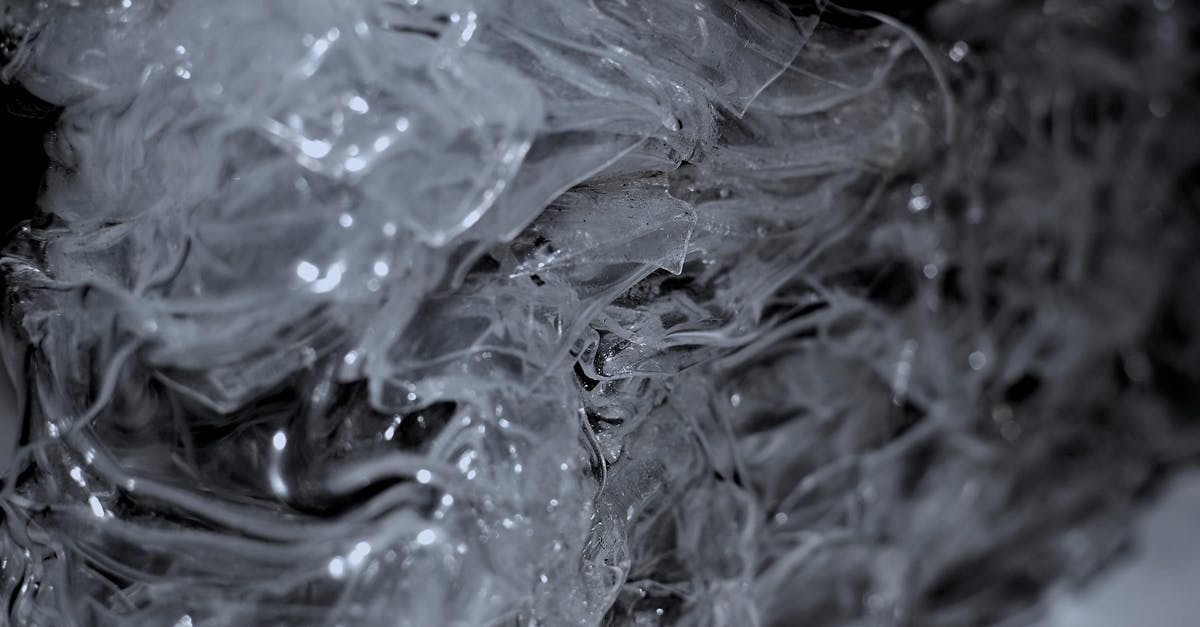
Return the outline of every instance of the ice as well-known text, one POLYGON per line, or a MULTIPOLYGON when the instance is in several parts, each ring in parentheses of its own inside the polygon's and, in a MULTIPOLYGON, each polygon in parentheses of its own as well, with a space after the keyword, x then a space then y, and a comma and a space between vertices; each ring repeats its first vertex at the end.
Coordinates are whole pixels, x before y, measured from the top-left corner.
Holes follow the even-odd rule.
MULTIPOLYGON (((24 365, 16 402, 28 430, 3 476, 2 589, 12 624, 792 625, 981 624, 1030 608, 1051 579, 1085 577, 1112 555, 1149 468, 1200 452, 1196 431, 1154 378, 1195 363, 1193 335, 1159 337, 1169 321, 1200 312, 1186 277, 1196 227, 1172 207, 1185 162, 1181 146, 1187 88, 1140 78, 1132 63, 1188 64, 1178 48, 1160 47, 1132 59, 1094 45, 1056 48, 1063 66, 1038 64, 1038 46, 990 47, 943 7, 929 21, 963 57, 937 56, 912 31, 870 21, 849 26, 817 4, 714 0, 175 0, 168 2, 15 2, 11 14, 32 32, 2 72, 62 109, 38 217, 14 235, 1 260, 7 291, 5 363, 24 365), (1141 106, 1129 121, 1102 121, 1087 108, 1140 99, 1152 83, 1174 106, 1141 106), (1079 107, 1064 113, 1044 96, 1070 84, 1079 107), (1097 55, 1112 57, 1113 71, 1088 75, 1097 55)), ((1012 32, 1069 35, 1075 26, 1013 9, 1012 32)))

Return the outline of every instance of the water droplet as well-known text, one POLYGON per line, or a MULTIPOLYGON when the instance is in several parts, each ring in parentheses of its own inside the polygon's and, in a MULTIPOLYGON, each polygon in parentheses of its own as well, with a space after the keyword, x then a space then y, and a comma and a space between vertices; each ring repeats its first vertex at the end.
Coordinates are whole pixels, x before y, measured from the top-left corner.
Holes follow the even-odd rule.
POLYGON ((301 279, 307 282, 313 282, 319 277, 320 273, 318 268, 313 264, 306 261, 302 261, 297 266, 296 273, 301 279))
POLYGON ((369 105, 366 100, 359 96, 355 95, 348 100, 347 105, 354 113, 363 114, 369 112, 369 105))
POLYGON ((312 290, 317 293, 327 293, 333 290, 339 285, 346 268, 346 264, 342 260, 332 264, 329 268, 325 276, 313 282, 312 290))
POLYGON ((102 505, 97 497, 93 495, 89 497, 88 502, 91 511, 96 518, 105 518, 106 513, 102 505))
POLYGON ((327 141, 304 138, 300 143, 300 149, 305 155, 314 159, 320 159, 328 155, 332 149, 332 145, 327 141))
POLYGON ((966 42, 960 41, 956 41, 949 51, 948 55, 951 60, 956 63, 961 62, 969 52, 969 46, 966 42))
POLYGON ((424 529, 417 535, 416 539, 417 543, 423 546, 428 546, 434 543, 437 538, 436 532, 430 529, 424 529))
POLYGON ((432 479, 432 474, 429 470, 425 469, 419 469, 416 474, 416 479, 419 483, 424 484, 428 484, 432 479))
POLYGON ((331 576, 336 579, 341 579, 345 574, 345 560, 339 556, 331 559, 328 565, 328 571, 331 576))
POLYGON ((975 351, 968 356, 968 363, 971 368, 976 371, 981 370, 987 365, 987 357, 983 352, 975 351))
POLYGON ((386 276, 389 272, 389 265, 384 261, 376 261, 373 266, 373 271, 376 276, 381 277, 386 276))
POLYGON ((281 431, 279 431, 274 434, 272 441, 273 448, 277 451, 283 451, 287 445, 288 439, 285 433, 281 431))
POLYGON ((362 564, 370 553, 372 548, 370 544, 364 541, 360 541, 348 555, 347 560, 350 566, 356 568, 362 564))
POLYGON ((931 201, 928 196, 920 195, 911 198, 908 205, 909 209, 915 213, 917 212, 921 212, 927 209, 931 206, 931 201))

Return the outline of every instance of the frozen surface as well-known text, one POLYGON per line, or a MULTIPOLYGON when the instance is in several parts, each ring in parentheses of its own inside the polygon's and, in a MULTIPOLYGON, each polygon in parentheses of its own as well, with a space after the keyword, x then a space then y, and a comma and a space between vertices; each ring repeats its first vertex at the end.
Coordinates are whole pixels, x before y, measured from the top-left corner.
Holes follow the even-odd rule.
POLYGON ((3 4, 26 36, 2 73, 65 111, 47 143, 52 162, 38 217, 14 235, 1 261, 8 288, 6 362, 24 374, 16 396, 26 428, 3 483, 2 590, 13 625, 977 625, 1030 616, 1045 585, 1092 575, 1123 542, 1135 495, 1160 471, 1200 453, 1195 414, 1163 385, 1198 373, 1196 222, 1184 181, 1194 150, 1196 93, 1172 77, 1197 71, 1185 43, 1191 10, 1131 2, 1088 11, 948 2, 930 16, 930 28, 965 41, 928 44, 897 23, 840 26, 817 6, 729 0, 420 0, 180 0, 3 4), (1114 48, 1113 32, 1135 43, 1136 53, 1114 48))

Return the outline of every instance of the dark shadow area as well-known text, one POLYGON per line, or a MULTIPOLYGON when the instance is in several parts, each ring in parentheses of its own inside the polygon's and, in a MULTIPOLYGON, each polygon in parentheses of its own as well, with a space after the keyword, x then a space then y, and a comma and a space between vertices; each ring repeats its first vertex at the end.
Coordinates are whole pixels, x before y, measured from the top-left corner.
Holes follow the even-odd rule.
POLYGON ((5 165, 0 171, 0 190, 2 190, 4 211, 0 211, 0 232, 6 233, 16 224, 33 216, 37 197, 42 184, 48 162, 44 147, 44 137, 56 124, 61 108, 45 102, 30 93, 21 86, 0 83, 0 137, 4 138, 5 165))

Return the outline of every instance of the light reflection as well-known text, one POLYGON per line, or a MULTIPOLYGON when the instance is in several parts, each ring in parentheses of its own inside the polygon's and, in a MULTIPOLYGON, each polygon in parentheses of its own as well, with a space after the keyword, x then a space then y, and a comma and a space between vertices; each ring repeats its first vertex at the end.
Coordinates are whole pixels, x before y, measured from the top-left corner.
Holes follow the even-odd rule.
POLYGON ((331 576, 336 579, 341 579, 345 574, 345 569, 346 567, 345 560, 339 556, 331 559, 328 565, 328 571, 331 576))
POLYGON ((930 197, 925 194, 925 188, 921 183, 916 183, 911 186, 910 191, 912 196, 908 204, 909 209, 914 213, 918 213, 930 208, 932 204, 930 197))
POLYGON ((359 96, 356 95, 348 100, 347 106, 356 113, 363 114, 367 113, 369 110, 369 105, 366 100, 359 96))
POLYGON ((469 451, 461 455, 457 463, 457 466, 460 471, 464 473, 468 471, 475 457, 475 451, 469 451))
POLYGON ((282 451, 286 448, 288 439, 285 433, 281 431, 279 431, 274 434, 272 442, 273 446, 276 451, 282 451))
POLYGON ((363 541, 356 544, 355 548, 348 554, 347 559, 349 566, 353 568, 357 568, 362 565, 366 558, 370 553, 373 547, 368 543, 363 541))
POLYGON ((330 266, 325 276, 313 282, 312 290, 317 293, 327 293, 335 289, 340 283, 346 268, 345 262, 341 261, 337 261, 330 266))
POLYGON ((314 159, 320 159, 328 155, 332 149, 332 143, 322 140, 314 140, 305 138, 301 140, 300 146, 301 150, 305 155, 314 159))
POLYGON ((476 30, 477 24, 476 14, 472 11, 468 11, 466 15, 467 19, 467 22, 463 28, 460 38, 461 43, 468 43, 476 30))
POLYGON ((431 529, 424 529, 416 536, 417 543, 423 546, 428 546, 434 543, 437 538, 436 532, 431 529))
POLYGON ((957 41, 951 48, 948 55, 951 60, 956 63, 961 62, 966 57, 969 52, 969 45, 963 41, 957 41))
POLYGON ((306 261, 301 261, 297 266, 296 273, 301 279, 307 282, 311 282, 316 281, 320 273, 318 267, 311 263, 306 261))

